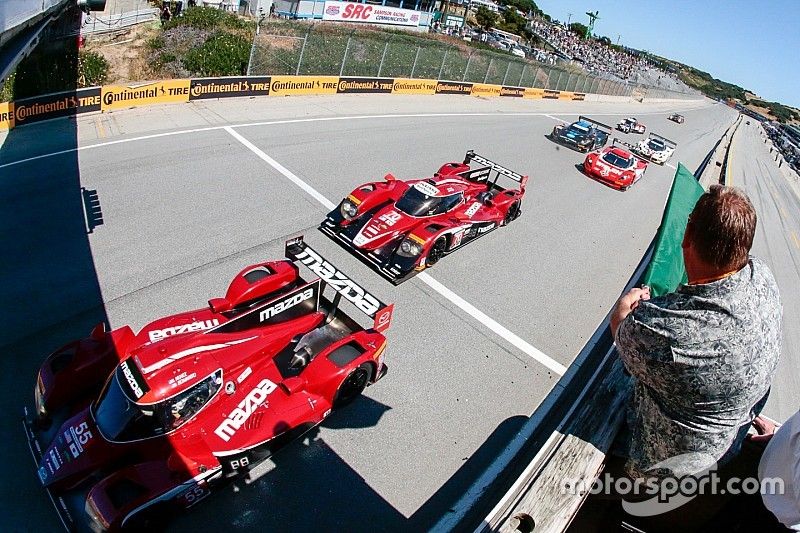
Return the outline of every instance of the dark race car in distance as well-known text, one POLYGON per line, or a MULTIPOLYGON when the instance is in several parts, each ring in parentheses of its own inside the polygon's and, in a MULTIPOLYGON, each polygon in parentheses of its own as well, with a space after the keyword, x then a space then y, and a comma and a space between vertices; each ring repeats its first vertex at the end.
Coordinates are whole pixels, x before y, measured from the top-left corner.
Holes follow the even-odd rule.
POLYGON ((33 414, 26 410, 25 429, 41 481, 68 530, 99 531, 161 527, 159 521, 206 498, 227 479, 250 469, 283 445, 320 423, 337 407, 352 400, 386 373, 384 332, 390 324, 392 309, 336 268, 298 237, 287 242, 285 255, 292 261, 271 261, 248 266, 233 279, 224 298, 211 299, 207 307, 158 319, 135 334, 128 325, 107 333, 101 323, 88 338, 70 343, 49 355, 40 369, 36 385, 33 414), (372 325, 365 329, 339 307, 342 297, 373 319, 372 325), (308 282, 300 277, 297 263, 305 265, 320 277, 308 282), (331 301, 323 296, 326 286, 336 291, 331 301))
POLYGON ((679 124, 683 124, 685 120, 684 116, 676 113, 669 115, 668 119, 679 124))
POLYGON ((612 130, 610 126, 593 120, 584 116, 579 116, 579 120, 571 124, 558 124, 554 127, 550 136, 551 140, 582 152, 588 152, 604 146, 607 142, 612 130))
POLYGON ((393 283, 399 284, 426 268, 433 266, 444 256, 501 226, 505 226, 520 216, 527 178, 469 150, 463 162, 445 163, 430 178, 402 181, 387 173, 385 181, 368 183, 355 188, 322 222, 319 229, 393 283), (501 177, 515 182, 519 188, 505 188, 497 183, 501 177))
POLYGON ((585 158, 583 169, 588 176, 613 188, 623 191, 627 190, 643 176, 647 168, 647 162, 636 157, 628 150, 620 146, 621 142, 616 138, 612 141, 612 145, 590 153, 585 158))

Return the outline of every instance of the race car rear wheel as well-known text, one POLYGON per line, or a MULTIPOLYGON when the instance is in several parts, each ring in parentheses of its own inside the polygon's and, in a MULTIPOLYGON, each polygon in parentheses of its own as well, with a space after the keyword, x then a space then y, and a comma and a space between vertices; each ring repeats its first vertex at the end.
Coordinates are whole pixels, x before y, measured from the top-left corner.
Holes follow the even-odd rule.
POLYGON ((435 265, 444 255, 446 250, 447 245, 447 241, 446 237, 442 236, 437 239, 431 248, 426 258, 426 265, 431 266, 435 265))
POLYGON ((371 366, 367 363, 362 363, 361 365, 350 372, 340 385, 333 400, 333 406, 337 408, 347 405, 360 396, 367 384, 371 375, 371 366))
POLYGON ((509 208, 504 218, 502 225, 505 226, 507 225, 518 217, 520 213, 520 205, 519 201, 515 201, 509 208))

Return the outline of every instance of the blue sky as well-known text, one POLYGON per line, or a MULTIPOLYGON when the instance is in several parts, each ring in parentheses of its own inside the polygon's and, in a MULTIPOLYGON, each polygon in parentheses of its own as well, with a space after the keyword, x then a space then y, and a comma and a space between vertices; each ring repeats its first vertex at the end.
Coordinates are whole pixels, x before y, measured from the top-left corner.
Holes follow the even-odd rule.
POLYGON ((588 23, 587 11, 600 11, 594 33, 607 36, 615 43, 619 34, 622 44, 674 59, 709 73, 714 77, 752 90, 768 101, 776 101, 800 108, 800 0, 741 1, 737 0, 661 0, 657 2, 645 0, 535 0, 539 8, 556 19, 566 21, 570 12, 572 22, 588 23))

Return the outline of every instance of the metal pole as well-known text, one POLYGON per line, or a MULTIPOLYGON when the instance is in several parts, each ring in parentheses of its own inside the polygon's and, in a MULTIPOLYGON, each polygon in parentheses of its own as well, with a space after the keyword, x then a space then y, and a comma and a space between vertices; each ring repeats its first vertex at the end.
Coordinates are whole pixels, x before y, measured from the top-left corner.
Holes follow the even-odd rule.
POLYGON ((304 52, 307 42, 308 37, 311 30, 310 26, 305 36, 303 39, 303 43, 301 49, 295 75, 299 75, 302 62, 304 56, 304 52))
POLYGON ((462 81, 466 81, 466 79, 471 60, 472 56, 476 52, 473 50, 468 57, 468 59, 467 63, 465 67, 464 74, 462 78, 462 81))
POLYGON ((552 89, 556 90, 559 90, 561 78, 562 78, 564 71, 560 70, 559 71, 559 75, 556 81, 555 87, 552 89))
POLYGON ((441 80, 442 79, 443 71, 446 61, 449 50, 449 48, 446 48, 445 51, 440 69, 437 79, 441 80))
POLYGON ((483 82, 485 84, 487 82, 489 73, 491 69, 493 62, 493 58, 490 58, 490 61, 488 66, 487 67, 486 73, 483 82))
POLYGON ((339 76, 342 76, 344 71, 347 56, 351 40, 351 36, 348 36, 348 40, 346 44, 346 47, 344 52, 341 66, 339 76))
POLYGON ((506 82, 509 71, 510 69, 511 64, 510 60, 507 64, 507 68, 503 79, 502 85, 506 85, 506 82))
POLYGON ((523 80, 525 71, 527 67, 527 63, 525 63, 524 65, 523 63, 523 68, 520 76, 519 83, 516 85, 519 87, 523 86, 522 85, 523 80))
POLYGON ((421 47, 419 46, 418 45, 416 52, 414 61, 412 67, 411 73, 409 77, 412 78, 414 77, 414 74, 420 51, 421 47))
POLYGON ((390 40, 391 40, 392 36, 390 36, 390 37, 385 44, 384 50, 381 59, 378 70, 377 77, 380 77, 382 69, 387 52, 390 40))

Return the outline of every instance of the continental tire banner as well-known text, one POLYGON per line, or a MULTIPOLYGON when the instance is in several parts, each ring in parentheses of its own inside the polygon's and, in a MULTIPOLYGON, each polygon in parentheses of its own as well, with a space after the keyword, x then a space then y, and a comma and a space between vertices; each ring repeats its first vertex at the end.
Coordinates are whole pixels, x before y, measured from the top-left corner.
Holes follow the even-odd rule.
POLYGON ((178 79, 131 86, 103 86, 102 91, 102 111, 146 105, 173 102, 185 102, 189 101, 190 79, 178 79))
POLYGON ((0 130, 11 130, 14 126, 14 102, 8 102, 6 103, 0 103, 0 130))
MULTIPOLYGON (((238 76, 171 80, 126 86, 108 86, 79 89, 75 91, 51 94, 0 104, 0 131, 35 122, 93 111, 108 111, 162 103, 185 102, 204 99, 238 97, 342 94, 358 94, 469 95, 483 97, 509 97, 535 99, 585 100, 586 93, 582 93, 536 88, 508 86, 457 81, 425 79, 324 76, 238 76)), ((364 5, 349 2, 348 5, 364 5)))
POLYGON ((437 84, 437 80, 423 79, 416 79, 396 78, 394 81, 392 91, 393 94, 407 94, 430 95, 436 94, 437 84))
POLYGON ((500 96, 514 97, 518 97, 520 98, 524 97, 525 93, 525 88, 521 87, 502 86, 500 89, 500 96))
POLYGON ((497 85, 483 84, 473 84, 471 92, 472 96, 479 96, 492 97, 499 96, 501 87, 497 85))
POLYGON ((260 96, 269 95, 270 91, 271 78, 266 76, 264 77, 230 77, 208 78, 192 79, 190 85, 189 100, 217 98, 260 96))
POLYGON ((390 78, 345 77, 340 77, 336 93, 392 93, 394 84, 394 79, 390 78))
POLYGON ((471 95, 473 84, 467 82, 439 81, 436 86, 436 94, 456 94, 471 95))
POLYGON ((14 102, 12 112, 8 115, 14 127, 44 120, 74 115, 80 113, 101 110, 100 97, 101 91, 99 87, 94 87, 73 91, 53 94, 19 100, 14 102))
POLYGON ((339 76, 272 76, 269 95, 274 96, 303 95, 326 94, 336 94, 339 81, 339 76))

